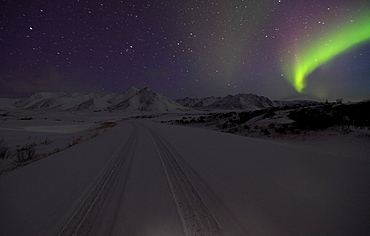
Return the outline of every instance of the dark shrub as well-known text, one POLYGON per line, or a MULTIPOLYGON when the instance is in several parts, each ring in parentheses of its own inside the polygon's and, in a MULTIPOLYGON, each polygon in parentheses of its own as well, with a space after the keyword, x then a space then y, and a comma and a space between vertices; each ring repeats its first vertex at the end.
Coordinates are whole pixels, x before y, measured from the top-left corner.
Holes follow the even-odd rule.
POLYGON ((30 143, 32 144, 27 144, 16 150, 17 151, 17 155, 15 160, 13 161, 17 164, 22 164, 22 163, 30 161, 37 158, 38 156, 38 154, 36 154, 36 148, 35 150, 36 144, 34 143, 30 143))

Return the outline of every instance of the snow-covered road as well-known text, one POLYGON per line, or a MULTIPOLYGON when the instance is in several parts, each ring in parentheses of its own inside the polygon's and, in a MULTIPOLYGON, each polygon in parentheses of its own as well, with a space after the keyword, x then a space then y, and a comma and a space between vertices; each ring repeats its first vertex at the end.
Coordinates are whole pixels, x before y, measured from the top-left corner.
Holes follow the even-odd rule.
POLYGON ((312 150, 296 148, 261 140, 253 139, 201 129, 165 125, 148 121, 132 120, 121 124, 92 139, 36 162, 0 176, 0 229, 2 235, 207 235, 366 235, 370 227, 370 163, 348 158, 342 159, 312 150))

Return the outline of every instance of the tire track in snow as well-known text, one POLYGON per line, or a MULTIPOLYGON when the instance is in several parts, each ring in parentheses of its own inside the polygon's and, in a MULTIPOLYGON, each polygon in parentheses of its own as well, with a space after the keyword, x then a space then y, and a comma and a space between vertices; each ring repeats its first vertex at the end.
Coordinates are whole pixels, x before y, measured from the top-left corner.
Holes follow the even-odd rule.
POLYGON ((176 160, 173 154, 172 154, 163 137, 153 130, 143 125, 148 129, 153 139, 155 144, 171 190, 181 219, 185 235, 213 235, 211 236, 223 235, 223 233, 210 211, 203 202, 196 190, 176 160))
POLYGON ((133 130, 129 137, 123 142, 114 154, 111 161, 105 169, 102 175, 95 186, 92 189, 85 198, 65 225, 59 234, 60 236, 65 235, 87 235, 94 223, 103 205, 105 200, 111 189, 120 170, 124 167, 126 171, 126 179, 132 164, 138 138, 138 129, 137 125, 130 122, 133 126, 133 130))
POLYGON ((202 192, 208 196, 207 204, 211 208, 215 210, 214 215, 216 215, 220 226, 223 230, 223 232, 226 232, 231 235, 252 235, 237 218, 233 212, 229 210, 228 206, 225 203, 208 185, 195 169, 187 163, 177 151, 165 140, 164 141, 167 146, 175 157, 182 168, 186 172, 189 179, 193 178, 196 180, 199 189, 202 189, 202 192))

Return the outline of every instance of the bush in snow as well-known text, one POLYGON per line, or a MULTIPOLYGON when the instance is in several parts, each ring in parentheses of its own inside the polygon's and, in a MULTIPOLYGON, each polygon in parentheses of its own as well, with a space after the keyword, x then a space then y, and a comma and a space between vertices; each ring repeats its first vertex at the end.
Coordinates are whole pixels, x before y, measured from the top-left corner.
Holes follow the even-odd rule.
POLYGON ((30 143, 32 144, 26 144, 20 148, 16 149, 17 155, 15 160, 13 161, 17 164, 21 164, 32 160, 37 158, 38 156, 38 154, 36 152, 36 144, 34 143, 30 143))
POLYGON ((73 140, 72 141, 69 145, 69 147, 71 147, 78 144, 82 141, 82 136, 78 136, 80 137, 76 138, 73 140))
POLYGON ((5 146, 3 138, 1 141, 0 139, 0 159, 8 159, 10 157, 10 153, 9 148, 5 146))
POLYGON ((51 144, 51 140, 47 138, 45 140, 41 142, 41 144, 46 145, 50 145, 51 144))
POLYGON ((356 127, 370 127, 370 117, 366 111, 370 110, 370 102, 360 102, 362 103, 344 105, 344 104, 337 105, 333 105, 325 104, 325 105, 312 108, 305 108, 291 111, 288 117, 296 122, 292 125, 296 128, 303 130, 320 130, 326 129, 330 127, 337 126, 348 126, 352 125, 356 127))

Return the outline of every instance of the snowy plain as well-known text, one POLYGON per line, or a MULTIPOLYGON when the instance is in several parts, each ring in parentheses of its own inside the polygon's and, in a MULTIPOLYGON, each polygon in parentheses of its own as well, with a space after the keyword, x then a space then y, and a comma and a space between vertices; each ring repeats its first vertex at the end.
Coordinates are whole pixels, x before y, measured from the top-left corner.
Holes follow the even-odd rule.
POLYGON ((306 140, 277 140, 245 137, 198 128, 160 124, 158 120, 165 120, 175 116, 157 116, 153 119, 130 118, 138 114, 116 113, 31 112, 27 114, 14 112, 0 122, 0 136, 11 146, 31 140, 39 142, 47 138, 51 140, 52 149, 67 144, 76 137, 86 137, 84 141, 44 158, 0 175, 0 227, 2 235, 235 235, 368 235, 370 227, 370 143, 368 139, 347 135, 310 138, 306 140), (119 124, 95 135, 90 131, 105 122, 115 122, 119 124), (33 120, 19 120, 19 118, 31 116, 33 120))

